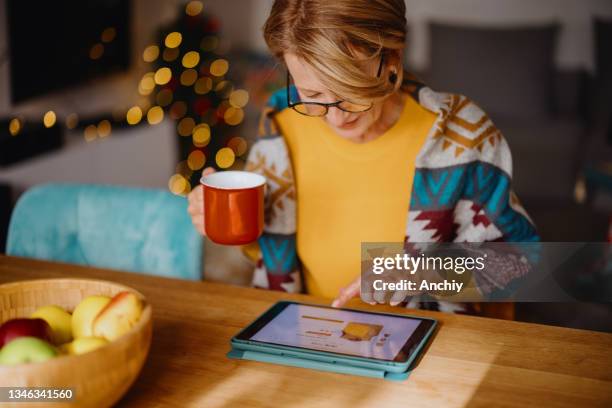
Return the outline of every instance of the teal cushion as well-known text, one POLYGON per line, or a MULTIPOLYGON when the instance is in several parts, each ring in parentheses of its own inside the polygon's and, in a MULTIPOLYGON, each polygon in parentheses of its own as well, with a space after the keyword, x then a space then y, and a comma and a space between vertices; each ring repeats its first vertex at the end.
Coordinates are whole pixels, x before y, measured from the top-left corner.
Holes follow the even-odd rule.
POLYGON ((202 238, 193 227, 187 212, 187 200, 163 190, 145 189, 100 185, 50 184, 32 188, 22 195, 13 212, 10 223, 6 253, 12 255, 43 259, 195 280, 202 278, 202 238))

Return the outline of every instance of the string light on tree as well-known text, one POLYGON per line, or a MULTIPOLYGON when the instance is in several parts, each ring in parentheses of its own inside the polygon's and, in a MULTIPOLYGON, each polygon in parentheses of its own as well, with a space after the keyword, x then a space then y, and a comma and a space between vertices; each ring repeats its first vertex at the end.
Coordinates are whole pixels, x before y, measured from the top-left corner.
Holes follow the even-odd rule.
POLYGON ((196 16, 201 13, 203 9, 203 5, 201 1, 190 1, 186 6, 185 10, 186 14, 193 17, 196 16))
POLYGON ((133 106, 127 111, 126 115, 126 119, 127 123, 131 125, 135 125, 137 124, 141 121, 143 114, 141 108, 137 106, 133 106))
POLYGON ((9 123, 9 133, 13 136, 14 136, 18 135, 21 130, 22 126, 22 125, 21 121, 17 118, 13 118, 9 123))
POLYGON ((224 147, 219 150, 216 155, 215 159, 218 166, 223 169, 228 168, 234 164, 235 159, 235 155, 232 149, 228 147, 224 147))
POLYGON ((144 61, 149 63, 154 61, 158 58, 159 54, 159 47, 156 45, 149 45, 151 46, 147 46, 143 52, 143 59, 144 61))
POLYGON ((96 125, 91 124, 93 125, 88 125, 84 130, 84 139, 88 142, 90 142, 96 139, 97 135, 97 129, 96 125))
POLYGON ((78 116, 76 113, 70 113, 66 118, 65 122, 68 129, 75 129, 78 125, 79 121, 78 116))
POLYGON ((172 77, 172 71, 167 67, 162 67, 157 70, 154 75, 154 79, 155 83, 159 85, 163 85, 168 83, 172 77))
POLYGON ((56 122, 56 115, 54 111, 50 110, 51 111, 46 112, 44 116, 43 117, 43 123, 46 128, 49 128, 53 126, 56 122))
POLYGON ((193 118, 189 117, 184 117, 178 122, 177 129, 179 135, 182 136, 188 136, 192 135, 193 130, 195 126, 195 122, 193 118))
POLYGON ((165 41, 164 42, 166 47, 169 48, 176 48, 181 44, 182 40, 182 34, 178 32, 171 32, 165 37, 165 41))
POLYGON ((116 35, 116 29, 113 27, 108 27, 102 32, 101 37, 102 42, 106 43, 110 43, 111 42, 115 39, 116 35))
POLYGON ((148 110, 147 115, 147 120, 149 124, 154 125, 158 124, 162 121, 164 116, 164 112, 162 108, 159 106, 154 106, 148 110))
POLYGON ((188 181, 183 175, 179 174, 175 174, 170 177, 168 184, 168 189, 174 194, 178 195, 182 195, 187 194, 190 190, 190 186, 188 181))
MULTIPOLYGON (((75 112, 68 115, 61 121, 69 129, 76 129, 83 121, 83 137, 88 142, 109 137, 118 122, 133 126, 145 123, 152 125, 160 124, 166 115, 176 123, 179 145, 184 160, 180 161, 175 172, 168 182, 168 188, 175 194, 183 195, 189 192, 199 170, 206 166, 207 157, 213 158, 218 168, 224 169, 240 165, 237 159, 247 152, 247 141, 235 134, 235 127, 244 121, 244 109, 249 101, 249 93, 243 89, 235 89, 232 83, 226 76, 229 71, 229 62, 221 56, 227 49, 227 43, 219 39, 219 23, 217 19, 201 14, 204 8, 201 1, 189 1, 184 7, 184 13, 173 28, 161 34, 157 43, 147 45, 142 51, 141 58, 144 63, 153 64, 136 82, 137 100, 131 102, 132 106, 116 106, 110 119, 97 119, 96 123, 80 118, 75 112), (231 130, 233 136, 226 142, 231 130)), ((99 60, 110 50, 117 37, 117 28, 107 26, 93 45, 85 51, 92 60, 99 60)), ((14 136, 22 132, 23 120, 14 117, 9 123, 9 133, 14 136)), ((50 110, 41 116, 46 127, 53 127, 58 119, 54 111, 50 110)))
POLYGON ((97 127, 97 132, 99 137, 103 138, 109 136, 111 132, 112 127, 110 121, 105 119, 105 120, 100 121, 97 127))
POLYGON ((194 171, 199 170, 203 168, 206 160, 205 154, 200 150, 193 150, 189 155, 187 161, 189 168, 194 171))

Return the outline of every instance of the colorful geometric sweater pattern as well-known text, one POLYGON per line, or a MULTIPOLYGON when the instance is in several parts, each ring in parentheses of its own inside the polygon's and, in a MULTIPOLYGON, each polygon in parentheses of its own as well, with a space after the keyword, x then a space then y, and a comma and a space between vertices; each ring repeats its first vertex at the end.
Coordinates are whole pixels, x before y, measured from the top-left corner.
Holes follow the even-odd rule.
MULTIPOLYGON (((437 118, 417 157, 409 210, 405 220, 397 220, 405 225, 405 243, 506 241, 511 242, 527 242, 539 240, 535 227, 511 188, 512 160, 507 142, 483 110, 465 96, 434 91, 408 75, 402 87, 424 108, 436 114, 437 118)), ((253 252, 257 262, 252 284, 256 287, 292 292, 302 292, 303 285, 296 245, 296 191, 290 154, 282 134, 275 122, 275 114, 287 108, 284 88, 272 96, 259 122, 259 136, 249 152, 246 169, 261 174, 267 178, 264 232, 257 242, 259 249, 253 252)), ((293 87, 290 91, 298 98, 293 87)))

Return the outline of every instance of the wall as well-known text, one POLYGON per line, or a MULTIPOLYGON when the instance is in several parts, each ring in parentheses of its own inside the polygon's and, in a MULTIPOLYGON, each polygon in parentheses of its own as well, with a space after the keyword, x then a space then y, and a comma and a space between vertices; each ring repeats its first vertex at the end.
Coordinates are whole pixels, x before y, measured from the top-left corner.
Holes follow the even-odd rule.
MULTIPOLYGON (((428 67, 428 43, 426 22, 432 20, 457 23, 498 25, 535 24, 543 22, 558 21, 564 25, 556 57, 557 65, 563 68, 583 67, 592 70, 593 61, 590 37, 592 16, 607 16, 612 18, 612 1, 604 0, 406 0, 409 22, 412 30, 408 50, 408 60, 418 71, 428 67)), ((140 59, 140 51, 155 38, 155 33, 159 26, 172 21, 179 7, 186 0, 133 0, 134 48, 134 68, 128 73, 93 82, 85 86, 39 98, 13 107, 9 99, 9 67, 7 63, 0 66, 0 116, 17 113, 38 117, 48 109, 54 109, 62 115, 75 111, 79 113, 95 112, 116 106, 118 100, 127 105, 132 104, 137 98, 136 85, 138 77, 144 72, 144 66, 140 59)), ((221 21, 225 36, 233 45, 248 47, 265 52, 265 44, 261 35, 261 29, 273 0, 204 0, 205 10, 217 16, 221 21)), ((5 0, 0 0, 0 55, 6 48, 5 0)))
POLYGON ((593 69, 592 28, 591 24, 593 16, 612 18, 612 1, 608 0, 406 0, 408 20, 412 30, 409 55, 409 59, 417 69, 425 69, 428 65, 428 52, 427 21, 482 25, 506 26, 511 25, 528 25, 545 23, 555 21, 563 25, 555 58, 557 66, 561 68, 580 68, 593 69))

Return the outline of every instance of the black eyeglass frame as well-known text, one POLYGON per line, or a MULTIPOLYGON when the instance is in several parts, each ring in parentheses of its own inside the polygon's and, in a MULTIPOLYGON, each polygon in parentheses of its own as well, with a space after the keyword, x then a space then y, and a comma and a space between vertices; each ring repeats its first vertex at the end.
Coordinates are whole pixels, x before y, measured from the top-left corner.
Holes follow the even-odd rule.
MULTIPOLYGON (((331 103, 313 102, 305 101, 307 102, 299 102, 295 103, 291 102, 290 95, 290 74, 287 68, 286 77, 286 92, 287 106, 291 108, 302 115, 314 117, 321 117, 327 115, 330 107, 335 107, 345 112, 352 113, 358 113, 365 112, 371 109, 373 105, 372 103, 366 109, 359 111, 351 111, 344 109, 340 106, 343 103, 349 101, 342 100, 331 103), (321 106, 325 108, 325 111, 320 115, 310 115, 295 108, 300 105, 310 105, 321 106)), ((377 72, 376 78, 379 78, 381 74, 384 61, 384 54, 381 54, 381 58, 377 72)))

